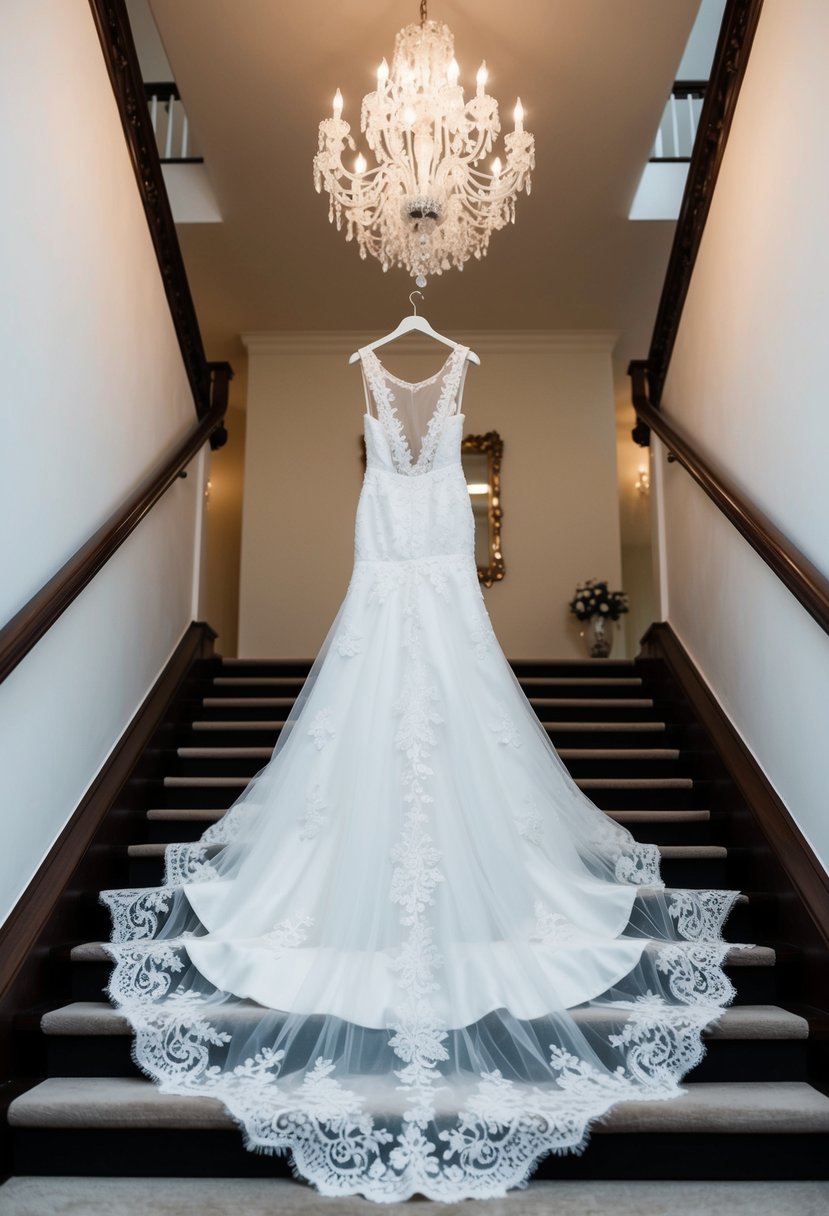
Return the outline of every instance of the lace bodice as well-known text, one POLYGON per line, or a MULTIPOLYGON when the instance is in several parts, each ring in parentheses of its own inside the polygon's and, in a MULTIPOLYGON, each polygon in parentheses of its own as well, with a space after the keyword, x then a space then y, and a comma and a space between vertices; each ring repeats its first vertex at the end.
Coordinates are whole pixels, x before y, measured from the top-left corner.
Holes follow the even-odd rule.
POLYGON ((412 384, 388 373, 372 350, 364 348, 360 351, 366 391, 365 429, 367 468, 357 513, 354 554, 357 561, 405 561, 424 557, 459 556, 474 560, 474 520, 460 457, 464 417, 459 408, 469 348, 461 346, 454 348, 441 370, 429 379, 412 384))

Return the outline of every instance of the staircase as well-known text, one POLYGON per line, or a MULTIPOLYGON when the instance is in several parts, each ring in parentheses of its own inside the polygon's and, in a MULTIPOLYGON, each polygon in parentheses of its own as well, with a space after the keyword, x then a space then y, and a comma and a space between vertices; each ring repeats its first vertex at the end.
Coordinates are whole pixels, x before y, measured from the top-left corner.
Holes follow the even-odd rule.
MULTIPOLYGON (((746 891, 726 927, 730 938, 759 944, 728 956, 726 970, 737 990, 737 1000, 709 1034, 707 1055, 686 1081, 687 1097, 667 1103, 627 1103, 615 1107, 582 1156, 552 1157, 542 1163, 537 1176, 560 1178, 827 1178, 829 1103, 820 1077, 828 1022, 822 1011, 798 1004, 799 946, 777 939, 777 899, 763 891, 746 891)), ((109 932, 106 914, 89 891, 85 919, 90 940, 68 943, 52 958, 55 998, 50 1008, 34 1013, 21 1033, 38 1039, 47 1077, 13 1100, 8 1110, 15 1174, 205 1176, 289 1174, 285 1159, 246 1153, 234 1124, 214 1099, 164 1096, 132 1064, 128 1025, 103 998, 109 965, 99 943, 109 932)), ((659 845, 667 886, 746 888, 746 849, 734 841, 734 822, 719 787, 715 810, 708 804, 710 766, 699 757, 699 735, 669 692, 664 672, 651 661, 515 662, 517 676, 573 777, 591 799, 641 840, 659 845)), ((196 839, 234 801, 252 775, 265 764, 308 669, 308 663, 205 659, 188 687, 187 718, 165 736, 164 780, 149 784, 133 842, 118 852, 118 886, 159 885, 165 844, 196 839)))

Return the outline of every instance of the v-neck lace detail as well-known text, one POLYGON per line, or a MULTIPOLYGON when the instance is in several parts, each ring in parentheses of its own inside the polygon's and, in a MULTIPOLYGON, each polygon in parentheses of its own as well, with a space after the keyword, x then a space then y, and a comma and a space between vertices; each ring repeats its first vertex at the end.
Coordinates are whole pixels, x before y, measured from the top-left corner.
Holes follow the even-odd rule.
POLYGON ((407 475, 416 475, 427 471, 431 466, 444 421, 457 394, 468 350, 467 346, 457 346, 451 352, 441 369, 431 377, 415 383, 406 381, 389 373, 371 348, 362 348, 360 354, 367 383, 376 406, 378 419, 388 440, 393 462, 397 472, 407 475), (425 433, 421 437, 420 451, 415 459, 395 404, 396 398, 387 381, 392 381, 402 387, 413 391, 437 382, 441 377, 443 382, 438 400, 428 421, 425 433))

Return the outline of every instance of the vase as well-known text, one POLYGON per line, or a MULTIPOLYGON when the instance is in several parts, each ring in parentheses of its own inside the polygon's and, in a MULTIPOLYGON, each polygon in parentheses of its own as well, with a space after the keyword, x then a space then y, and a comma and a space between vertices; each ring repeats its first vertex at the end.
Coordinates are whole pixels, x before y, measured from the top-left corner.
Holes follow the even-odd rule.
POLYGON ((587 623, 585 634, 589 654, 593 658, 608 658, 611 652, 613 643, 613 635, 612 622, 607 616, 592 616, 587 623))

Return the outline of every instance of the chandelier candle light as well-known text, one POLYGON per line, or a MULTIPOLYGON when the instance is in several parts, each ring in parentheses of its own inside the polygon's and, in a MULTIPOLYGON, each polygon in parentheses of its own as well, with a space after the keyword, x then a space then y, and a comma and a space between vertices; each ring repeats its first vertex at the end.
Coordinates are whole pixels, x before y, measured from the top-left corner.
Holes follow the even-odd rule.
POLYGON ((419 24, 410 24, 397 33, 391 69, 384 58, 377 70, 377 88, 362 99, 361 128, 375 163, 371 165, 357 148, 349 124, 342 119, 343 97, 338 88, 334 96, 332 117, 322 120, 313 171, 317 193, 324 187, 330 196, 329 218, 340 230, 345 221, 347 240, 357 239, 361 257, 376 256, 385 271, 394 266, 404 267, 423 288, 427 278, 486 254, 492 233, 515 221, 515 197, 523 189, 530 193, 530 173, 534 166, 534 138, 523 127, 524 112, 519 98, 513 111, 514 129, 504 137, 505 164, 497 155, 484 167, 500 132, 498 103, 484 91, 488 72, 483 62, 476 75, 476 95, 465 101, 451 30, 444 24, 429 20, 422 0, 419 24), (347 150, 356 154, 349 168, 342 159, 347 150))

